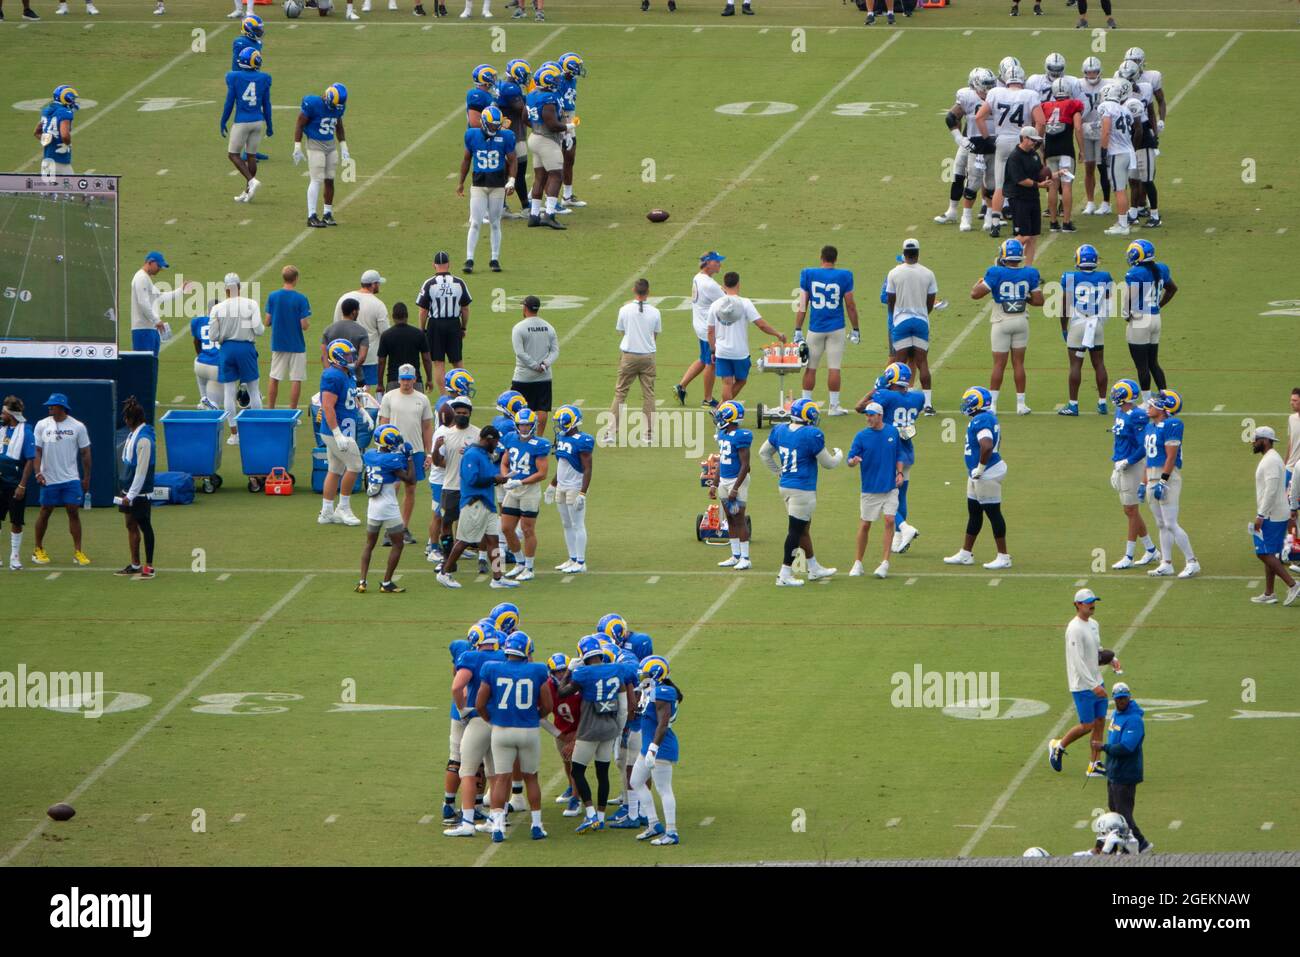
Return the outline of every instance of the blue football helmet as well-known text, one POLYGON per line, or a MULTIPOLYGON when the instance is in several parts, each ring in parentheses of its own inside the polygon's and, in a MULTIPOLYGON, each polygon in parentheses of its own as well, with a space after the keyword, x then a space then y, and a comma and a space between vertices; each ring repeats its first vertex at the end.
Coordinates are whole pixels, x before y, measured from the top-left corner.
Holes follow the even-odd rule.
POLYGON ((1154 261, 1156 252, 1153 244, 1145 239, 1139 239, 1130 243, 1126 251, 1126 257, 1128 264, 1134 266, 1146 262, 1154 261))
POLYGON ((619 613, 610 613, 601 617, 597 624, 597 632, 607 637, 617 644, 621 645, 626 637, 630 633, 630 629, 625 619, 619 613))
POLYGON ((325 91, 323 99, 326 104, 331 107, 341 107, 345 106, 348 94, 345 86, 341 83, 332 83, 325 91))
POLYGON ((970 387, 963 393, 960 406, 962 413, 973 416, 982 411, 988 410, 993 405, 992 394, 988 389, 981 387, 970 387))
POLYGON ((331 341, 327 347, 327 357, 332 364, 344 369, 350 368, 355 364, 358 354, 356 349, 349 340, 340 338, 331 341))
POLYGON ((505 75, 513 82, 520 86, 521 90, 525 89, 533 70, 527 60, 517 58, 508 61, 505 67, 505 75))
POLYGON ((256 49, 250 46, 240 51, 237 58, 237 62, 240 69, 251 70, 260 70, 262 63, 262 54, 256 49))
POLYGON ((1099 255, 1097 249, 1090 244, 1083 244, 1076 249, 1075 256, 1075 264, 1077 269, 1088 271, 1096 269, 1099 263, 1099 255))
POLYGON ((69 85, 60 85, 53 90, 52 98, 54 103, 70 108, 74 110, 79 109, 78 100, 79 95, 76 89, 69 85))
POLYGON ((243 35, 251 39, 261 39, 264 34, 264 21, 259 15, 251 14, 243 18, 241 25, 241 30, 243 35))
POLYGON ((581 409, 573 405, 563 405, 555 412, 554 419, 555 430, 557 434, 564 434, 577 427, 582 422, 582 414, 581 409))
POLYGON ((493 607, 489 613, 487 619, 495 629, 506 635, 512 634, 517 627, 520 619, 520 614, 518 606, 509 602, 502 602, 493 607))
POLYGON ((480 126, 484 133, 491 137, 500 131, 504 123, 504 117, 501 110, 493 104, 480 112, 480 126))
POLYGON ((444 388, 449 395, 472 398, 476 395, 475 378, 464 368, 455 368, 447 372, 444 377, 444 388))
POLYGON ((897 385, 910 386, 912 375, 910 367, 904 363, 895 362, 887 366, 878 381, 883 383, 883 387, 887 388, 897 385))
POLYGON ((1168 415, 1172 416, 1176 415, 1181 411, 1183 404, 1180 394, 1170 388, 1153 393, 1149 401, 1149 403, 1162 410, 1168 415))
POLYGON ((525 407, 515 414, 514 419, 516 430, 522 439, 529 439, 535 434, 538 421, 538 414, 529 408, 525 407))
POLYGON ((587 72, 582 57, 573 52, 566 52, 559 58, 558 63, 565 75, 571 79, 575 79, 579 77, 586 76, 587 72))
POLYGON ((1000 244, 996 260, 997 264, 1001 264, 1005 262, 1023 262, 1024 256, 1024 250, 1023 243, 1017 239, 1009 239, 1004 241, 1000 244))
POLYGON ((556 90, 563 76, 563 72, 557 63, 549 61, 540 66, 535 73, 533 79, 537 88, 545 92, 552 92, 556 90))
POLYGON ((501 636, 497 629, 488 624, 480 622, 472 625, 467 634, 467 639, 476 650, 495 650, 500 647, 501 636))
POLYGON ((638 675, 641 680, 647 679, 659 682, 669 677, 670 669, 668 658, 660 655, 649 655, 640 662, 638 675))
POLYGON ((520 410, 527 407, 527 403, 522 394, 514 390, 508 390, 497 396, 496 407, 502 414, 512 418, 520 410))
POLYGON ((592 634, 584 637, 579 641, 577 646, 578 656, 584 663, 588 657, 603 656, 603 650, 601 644, 601 635, 592 634))
POLYGON ((529 653, 528 648, 532 641, 524 632, 515 632, 507 637, 502 644, 502 649, 507 656, 522 657, 527 658, 529 653))
POLYGON ((404 439, 399 429, 395 425, 387 424, 377 430, 374 437, 377 445, 385 452, 392 452, 397 450, 402 446, 404 439))
POLYGON ((818 404, 810 399, 801 398, 794 401, 790 408, 790 416, 793 421, 808 425, 814 425, 819 421, 820 413, 818 404))
POLYGON ((745 410, 742 404, 734 400, 729 400, 720 404, 714 412, 712 417, 719 428, 724 428, 734 423, 738 423, 744 418, 745 410))
POLYGON ((558 672, 562 672, 568 670, 570 665, 570 657, 561 652, 557 652, 548 657, 546 663, 549 671, 553 673, 558 672))
POLYGON ((496 85, 498 75, 496 70, 490 64, 480 64, 473 69, 471 76, 474 83, 479 86, 485 88, 490 88, 496 85))
POLYGON ((1135 402, 1141 390, 1137 381, 1125 378, 1117 381, 1112 387, 1110 394, 1111 402, 1118 406, 1126 402, 1135 402))

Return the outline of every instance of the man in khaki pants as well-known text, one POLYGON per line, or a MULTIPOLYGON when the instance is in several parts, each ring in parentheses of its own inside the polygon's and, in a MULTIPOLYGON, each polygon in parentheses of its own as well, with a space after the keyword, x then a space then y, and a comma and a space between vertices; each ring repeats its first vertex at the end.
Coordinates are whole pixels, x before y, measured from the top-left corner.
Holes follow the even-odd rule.
POLYGON ((602 443, 608 445, 617 441, 619 416, 633 382, 640 381, 644 420, 644 442, 648 445, 652 441, 655 410, 654 382, 656 373, 655 360, 657 337, 662 327, 661 316, 658 309, 646 303, 649 291, 648 279, 640 278, 634 285, 634 300, 621 307, 615 328, 624 335, 620 343, 621 355, 617 376, 614 400, 611 409, 612 422, 602 437, 602 443))

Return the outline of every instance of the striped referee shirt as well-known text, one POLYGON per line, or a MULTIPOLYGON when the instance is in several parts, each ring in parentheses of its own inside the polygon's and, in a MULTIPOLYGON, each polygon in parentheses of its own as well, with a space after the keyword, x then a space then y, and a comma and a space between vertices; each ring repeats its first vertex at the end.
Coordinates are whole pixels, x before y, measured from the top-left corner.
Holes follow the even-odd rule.
POLYGON ((422 286, 416 301, 421 311, 421 325, 423 329, 428 320, 449 319, 461 319, 463 309, 473 301, 464 282, 459 278, 447 273, 439 273, 429 278, 422 286))

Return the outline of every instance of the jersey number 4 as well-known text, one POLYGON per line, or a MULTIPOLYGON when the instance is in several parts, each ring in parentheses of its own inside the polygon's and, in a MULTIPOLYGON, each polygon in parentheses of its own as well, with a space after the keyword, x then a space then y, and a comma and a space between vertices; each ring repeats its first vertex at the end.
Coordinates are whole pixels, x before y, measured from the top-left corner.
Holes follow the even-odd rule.
POLYGON ((247 85, 245 90, 240 98, 250 107, 256 107, 258 104, 258 98, 257 87, 255 83, 250 81, 247 85))

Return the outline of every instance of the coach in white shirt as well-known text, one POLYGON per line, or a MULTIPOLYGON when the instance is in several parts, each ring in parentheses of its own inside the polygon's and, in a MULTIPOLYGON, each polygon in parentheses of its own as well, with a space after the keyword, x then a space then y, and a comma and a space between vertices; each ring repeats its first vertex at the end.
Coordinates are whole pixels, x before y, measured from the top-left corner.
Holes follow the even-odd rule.
POLYGON ((259 383, 258 355, 254 340, 265 331, 262 312, 258 301, 241 295, 241 280, 233 271, 224 277, 226 297, 209 311, 210 326, 209 335, 214 345, 219 345, 218 380, 222 384, 227 421, 231 433, 227 444, 238 445, 238 438, 235 420, 237 413, 237 395, 240 384, 249 392, 249 408, 259 409, 263 407, 259 383))
POLYGON ((734 271, 724 275, 724 295, 713 303, 708 314, 708 345, 715 362, 717 376, 723 380, 723 402, 736 398, 747 381, 750 369, 748 330, 750 323, 785 343, 788 338, 763 320, 750 300, 739 295, 740 275, 734 271))
POLYGON ((398 388, 385 393, 380 403, 378 425, 392 424, 400 430, 403 437, 414 448, 412 480, 404 484, 404 496, 400 508, 403 522, 406 527, 406 544, 415 544, 416 541, 409 531, 417 484, 425 479, 426 454, 432 451, 434 424, 434 413, 428 397, 416 385, 416 368, 410 364, 402 364, 397 371, 398 388))
POLYGON ((1290 606, 1300 597, 1300 586, 1290 574, 1280 558, 1284 545, 1288 522, 1292 517, 1287 496, 1285 463, 1274 447, 1278 437, 1272 427, 1262 426, 1256 429, 1252 445, 1253 453, 1263 456, 1256 472, 1257 513, 1253 523, 1255 551, 1266 571, 1264 592, 1250 600, 1258 604, 1275 604, 1274 585, 1275 578, 1281 578, 1289 589, 1282 604, 1290 606))
POLYGON ((652 440, 655 411, 654 385, 656 374, 656 359, 657 337, 662 329, 661 314, 657 308, 646 303, 649 291, 648 279, 640 278, 634 284, 634 299, 620 308, 615 328, 623 334, 620 345, 621 355, 617 373, 615 393, 611 411, 611 424, 601 438, 606 445, 617 441, 620 415, 633 382, 638 380, 642 391, 644 426, 644 444, 649 445, 652 440))
POLYGON ((50 516, 56 507, 65 507, 74 546, 74 562, 82 567, 91 563, 82 550, 79 510, 89 489, 91 473, 91 453, 88 433, 83 423, 71 417, 69 399, 62 393, 54 393, 45 401, 49 416, 38 421, 34 428, 35 446, 34 473, 40 486, 40 510, 35 526, 34 563, 40 565, 50 564, 50 559, 42 545, 50 516))
POLYGON ((371 346, 364 358, 361 370, 366 387, 378 387, 378 347, 380 336, 389 328, 388 307, 377 295, 379 288, 386 280, 377 270, 368 269, 361 276, 359 289, 344 293, 337 301, 332 321, 337 322, 344 318, 342 310, 343 304, 347 299, 355 299, 360 307, 355 319, 367 333, 371 346))
MULTIPOLYGON (((1293 388, 1290 398, 1291 413, 1288 419, 1288 453, 1285 461, 1288 481, 1288 495, 1293 511, 1300 502, 1300 388, 1293 388)), ((1295 535, 1296 529, 1296 521, 1293 513, 1290 531, 1295 535)), ((1293 570, 1300 570, 1300 568, 1293 566, 1293 570)))
POLYGON ((1049 762, 1054 770, 1059 772, 1066 747, 1075 740, 1090 734, 1091 759, 1088 771, 1089 776, 1104 776, 1104 768, 1096 767, 1104 737, 1108 698, 1101 675, 1099 657, 1101 648, 1099 626, 1094 617, 1097 597, 1090 589, 1082 588, 1074 596, 1075 616, 1068 624, 1065 633, 1067 679, 1079 720, 1062 738, 1049 741, 1049 762))
POLYGON ((925 414, 934 414, 928 356, 930 340, 929 316, 934 306, 937 294, 937 282, 934 272, 919 262, 920 246, 918 239, 909 238, 904 241, 902 249, 903 261, 889 272, 886 282, 887 309, 891 318, 891 344, 899 360, 909 365, 917 375, 924 394, 925 414))
POLYGON ((153 279, 161 269, 170 268, 162 253, 157 251, 151 251, 146 255, 143 265, 133 276, 131 284, 131 330, 133 351, 150 351, 155 357, 159 355, 162 333, 168 328, 160 314, 160 307, 180 300, 186 292, 196 287, 194 282, 186 282, 174 290, 164 293, 154 284, 153 279))
POLYGON ((701 256, 699 269, 693 278, 691 296, 693 329, 699 341, 699 358, 689 366, 679 383, 673 387, 679 403, 684 405, 687 393, 686 387, 697 376, 704 373, 704 393, 702 405, 713 409, 719 404, 713 396, 716 376, 713 357, 708 344, 708 312, 713 303, 724 294, 722 288, 713 277, 720 269, 725 257, 716 251, 712 250, 701 256))

